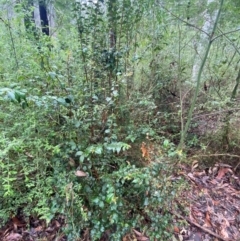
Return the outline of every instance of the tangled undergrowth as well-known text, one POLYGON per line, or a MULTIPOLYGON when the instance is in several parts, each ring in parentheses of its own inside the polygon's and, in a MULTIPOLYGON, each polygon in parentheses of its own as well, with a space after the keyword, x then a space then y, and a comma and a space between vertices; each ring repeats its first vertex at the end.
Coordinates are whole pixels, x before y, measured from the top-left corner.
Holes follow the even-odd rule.
MULTIPOLYGON (((189 239, 183 236, 178 223, 183 217, 195 226, 206 225, 216 234, 232 240, 239 234, 234 228, 229 228, 231 220, 224 216, 225 228, 214 217, 218 211, 222 213, 214 196, 221 190, 227 191, 221 183, 228 184, 230 190, 227 206, 240 201, 232 195, 238 193, 238 183, 235 177, 239 169, 238 95, 237 91, 240 81, 238 41, 238 31, 232 30, 239 15, 236 2, 230 1, 225 7, 222 0, 214 6, 205 2, 200 6, 198 1, 181 1, 165 1, 164 5, 157 1, 144 0, 132 1, 128 0, 94 1, 40 1, 42 7, 56 9, 56 25, 49 29, 46 24, 38 28, 34 13, 40 5, 24 0, 17 3, 8 1, 1 4, 2 15, 0 19, 0 104, 0 209, 1 235, 6 241, 21 240, 78 240, 87 241, 124 240, 160 240, 189 239), (187 218, 187 210, 178 211, 183 205, 177 201, 184 193, 191 199, 191 193, 195 195, 193 208, 200 216, 187 218), (221 166, 212 176, 202 171, 215 165, 223 156, 228 166, 221 166), (217 17, 203 36, 202 24, 209 23, 209 14, 217 17), (213 209, 199 211, 198 205, 206 204, 213 209), (191 167, 198 160, 199 172, 191 167), (231 24, 221 19, 231 19, 231 24), (186 181, 191 181, 191 190, 189 186, 186 181)), ((237 210, 232 209, 227 214, 237 215, 237 210)))

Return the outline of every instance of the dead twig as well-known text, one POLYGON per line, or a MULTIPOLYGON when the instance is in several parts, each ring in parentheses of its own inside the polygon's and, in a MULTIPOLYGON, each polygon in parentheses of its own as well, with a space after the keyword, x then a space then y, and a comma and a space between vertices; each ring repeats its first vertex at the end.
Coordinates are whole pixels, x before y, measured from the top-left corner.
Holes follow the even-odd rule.
MULTIPOLYGON (((194 158, 209 157, 213 157, 224 156, 238 158, 240 159, 240 156, 238 155, 231 154, 225 153, 221 153, 219 154, 205 154, 201 155, 201 154, 199 155, 195 155, 189 158, 192 158, 190 159, 194 158)), ((240 161, 233 170, 236 171, 239 165, 240 165, 240 161)))
POLYGON ((202 226, 195 222, 190 220, 189 218, 185 217, 184 217, 181 215, 175 212, 171 211, 168 211, 172 214, 178 218, 183 219, 181 220, 186 220, 189 224, 193 225, 199 228, 205 232, 223 241, 232 241, 234 240, 226 239, 222 237, 210 230, 202 226))
POLYGON ((240 156, 238 155, 236 155, 225 153, 216 154, 218 153, 214 154, 204 154, 200 155, 202 154, 198 155, 195 155, 190 158, 206 157, 210 157, 217 156, 215 157, 221 156, 225 156, 239 158, 240 160, 240 156))

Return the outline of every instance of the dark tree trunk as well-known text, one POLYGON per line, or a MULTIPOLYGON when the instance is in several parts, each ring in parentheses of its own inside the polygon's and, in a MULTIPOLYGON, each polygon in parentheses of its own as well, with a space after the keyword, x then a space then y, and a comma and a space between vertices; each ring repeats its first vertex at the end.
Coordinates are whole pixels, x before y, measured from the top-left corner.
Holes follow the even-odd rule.
POLYGON ((44 33, 48 36, 49 36, 49 23, 48 18, 47 9, 45 1, 41 0, 40 2, 39 0, 39 5, 40 17, 41 21, 42 31, 44 33))

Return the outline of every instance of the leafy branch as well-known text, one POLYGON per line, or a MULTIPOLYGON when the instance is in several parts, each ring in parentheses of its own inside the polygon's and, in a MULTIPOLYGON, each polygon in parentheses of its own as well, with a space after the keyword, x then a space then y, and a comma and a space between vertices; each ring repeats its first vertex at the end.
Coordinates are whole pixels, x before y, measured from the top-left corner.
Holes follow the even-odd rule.
POLYGON ((188 113, 187 122, 186 122, 184 130, 182 131, 180 140, 179 144, 178 149, 182 150, 184 145, 186 134, 187 133, 192 119, 193 113, 193 111, 195 107, 196 102, 200 87, 201 79, 201 78, 206 61, 208 57, 209 52, 213 41, 212 40, 213 37, 215 32, 217 28, 217 25, 219 21, 221 13, 224 0, 221 0, 220 5, 216 18, 212 31, 213 32, 209 35, 212 36, 212 37, 209 41, 203 58, 198 73, 197 79, 197 83, 195 91, 191 105, 188 113))

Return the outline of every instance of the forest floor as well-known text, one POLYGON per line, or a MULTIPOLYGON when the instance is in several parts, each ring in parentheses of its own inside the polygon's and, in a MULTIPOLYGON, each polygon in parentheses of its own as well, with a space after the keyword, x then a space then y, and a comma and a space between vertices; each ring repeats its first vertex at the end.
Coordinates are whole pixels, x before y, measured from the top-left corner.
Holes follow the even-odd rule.
POLYGON ((172 211, 172 213, 175 217, 177 219, 186 221, 187 225, 184 227, 175 226, 174 230, 176 239, 172 240, 202 241, 216 241, 220 240, 227 241, 236 241, 240 240, 240 178, 234 174, 235 170, 229 165, 219 163, 205 170, 197 169, 197 162, 194 162, 191 168, 189 168, 182 166, 182 173, 190 184, 189 190, 184 190, 176 201, 178 204, 177 209, 172 211))
MULTIPOLYGON (((173 229, 169 230, 172 234, 172 241, 240 241, 240 177, 235 175, 236 167, 234 168, 229 165, 219 163, 207 169, 201 170, 196 160, 191 167, 183 164, 179 164, 178 172, 172 176, 172 181, 177 180, 182 177, 189 183, 188 187, 178 194, 172 204, 172 208, 168 211, 172 214, 173 229)), ((64 241, 68 239, 61 230, 64 225, 64 217, 59 215, 48 225, 42 220, 32 218, 27 221, 19 214, 18 216, 12 217, 6 225, 0 229, 1 241, 64 241)), ((132 233, 126 234, 121 241, 149 241, 148 237, 138 230, 132 229, 132 233)), ((89 241, 89 230, 86 230, 82 238, 78 241, 89 241)), ((101 241, 110 241, 108 233, 104 233, 101 241)))

